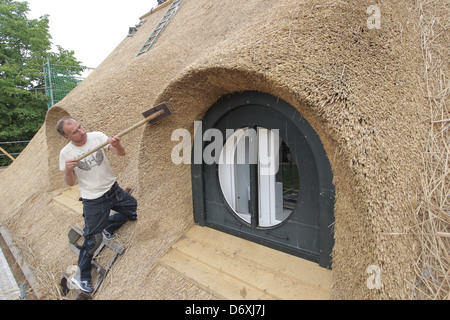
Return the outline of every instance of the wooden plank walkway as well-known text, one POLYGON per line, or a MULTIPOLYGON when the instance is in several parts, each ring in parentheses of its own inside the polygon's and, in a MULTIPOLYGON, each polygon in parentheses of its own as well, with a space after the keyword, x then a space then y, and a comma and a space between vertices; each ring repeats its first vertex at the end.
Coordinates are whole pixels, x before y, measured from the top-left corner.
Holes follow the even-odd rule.
POLYGON ((160 264, 170 270, 193 282, 219 299, 231 299, 235 300, 248 299, 277 299, 286 300, 303 299, 307 300, 318 299, 329 299, 331 291, 331 271, 320 267, 316 264, 254 243, 209 228, 194 226, 187 232, 183 238, 173 245, 172 249, 161 259, 160 264))

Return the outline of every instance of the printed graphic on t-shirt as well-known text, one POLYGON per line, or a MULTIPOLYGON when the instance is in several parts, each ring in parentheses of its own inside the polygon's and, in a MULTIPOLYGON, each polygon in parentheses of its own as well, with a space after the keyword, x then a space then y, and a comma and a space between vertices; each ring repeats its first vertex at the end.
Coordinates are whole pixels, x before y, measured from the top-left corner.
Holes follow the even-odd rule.
POLYGON ((98 151, 91 155, 80 161, 77 165, 78 168, 84 171, 89 171, 93 168, 102 164, 104 160, 104 156, 102 150, 98 150, 98 151))

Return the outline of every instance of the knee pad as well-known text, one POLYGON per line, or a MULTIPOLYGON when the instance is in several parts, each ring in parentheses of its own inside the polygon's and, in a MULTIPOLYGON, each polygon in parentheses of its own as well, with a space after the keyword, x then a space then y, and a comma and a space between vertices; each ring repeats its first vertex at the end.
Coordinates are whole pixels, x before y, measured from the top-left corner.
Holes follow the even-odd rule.
POLYGON ((85 242, 85 248, 88 254, 94 254, 101 244, 103 239, 102 233, 101 233, 86 237, 85 242))

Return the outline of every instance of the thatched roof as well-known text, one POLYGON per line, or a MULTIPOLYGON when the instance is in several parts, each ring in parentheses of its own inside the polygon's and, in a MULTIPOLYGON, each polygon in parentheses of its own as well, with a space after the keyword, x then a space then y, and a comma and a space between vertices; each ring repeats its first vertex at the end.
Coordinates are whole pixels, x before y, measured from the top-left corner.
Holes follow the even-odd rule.
POLYGON ((82 223, 81 217, 58 207, 50 200, 66 188, 58 168, 58 154, 65 142, 55 130, 55 124, 64 115, 69 114, 79 119, 88 130, 99 130, 111 135, 141 120, 141 112, 162 101, 169 103, 174 116, 154 126, 140 128, 122 139, 128 153, 125 158, 109 158, 121 184, 134 186, 139 203, 139 223, 124 226, 121 235, 128 247, 127 253, 116 262, 112 275, 98 294, 98 298, 206 298, 203 291, 156 268, 158 257, 193 224, 190 166, 173 164, 170 157, 172 148, 171 132, 179 127, 193 131, 193 121, 201 119, 210 106, 221 97, 229 93, 247 90, 267 92, 284 100, 299 110, 319 135, 331 164, 336 190, 333 263, 333 298, 410 298, 416 282, 414 270, 419 245, 411 235, 423 168, 422 159, 430 124, 430 113, 421 84, 423 69, 421 29, 417 7, 407 1, 384 1, 378 5, 381 11, 381 29, 368 29, 367 5, 358 1, 229 1, 185 0, 173 20, 150 51, 135 57, 166 10, 160 10, 151 15, 132 37, 126 37, 95 71, 62 101, 50 109, 43 127, 22 154, 7 171, 1 173, 1 198, 0 222, 8 227, 29 254, 44 288, 53 299, 58 297, 51 280, 76 260, 68 253, 66 233, 69 225, 82 223), (382 289, 368 290, 366 268, 377 264, 382 269, 382 289), (156 251, 141 279, 124 288, 156 251))

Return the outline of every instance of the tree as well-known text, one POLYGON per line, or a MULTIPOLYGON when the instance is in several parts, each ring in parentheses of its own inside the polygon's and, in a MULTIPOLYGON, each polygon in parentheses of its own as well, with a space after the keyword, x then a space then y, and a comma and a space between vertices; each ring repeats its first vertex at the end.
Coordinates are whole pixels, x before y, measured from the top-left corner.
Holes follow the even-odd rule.
POLYGON ((0 0, 0 127, 0 142, 23 140, 30 140, 43 124, 47 110, 46 96, 42 90, 34 90, 38 87, 42 88, 44 83, 43 64, 49 59, 50 63, 63 65, 80 66, 80 62, 74 57, 74 51, 68 51, 57 45, 59 53, 50 52, 52 43, 49 31, 49 16, 45 15, 37 19, 28 19, 27 14, 29 10, 28 1, 22 2, 10 0, 0 0))

